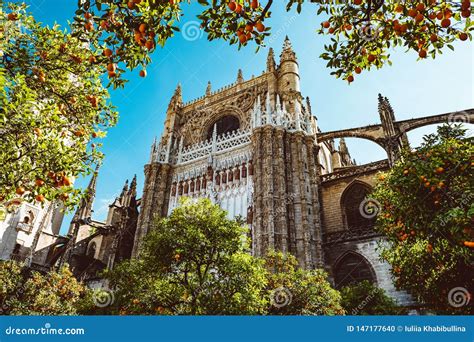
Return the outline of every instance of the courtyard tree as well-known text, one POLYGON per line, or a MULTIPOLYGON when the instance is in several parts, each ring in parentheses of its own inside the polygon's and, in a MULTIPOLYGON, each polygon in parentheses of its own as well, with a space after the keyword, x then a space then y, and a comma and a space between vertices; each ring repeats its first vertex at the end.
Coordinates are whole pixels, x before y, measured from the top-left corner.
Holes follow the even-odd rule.
POLYGON ((473 313, 472 296, 474 280, 474 232, 472 228, 474 209, 473 201, 474 195, 474 150, 472 137, 467 137, 464 130, 457 126, 444 125, 438 128, 437 134, 427 135, 419 148, 404 152, 402 158, 388 173, 380 175, 379 180, 372 197, 380 203, 380 211, 377 217, 377 229, 386 236, 387 244, 383 246, 381 256, 392 265, 392 273, 397 287, 408 291, 417 300, 428 305, 433 310, 445 313, 473 313))
POLYGON ((43 274, 36 271, 32 271, 21 264, 14 261, 2 261, 0 264, 0 303, 1 314, 6 315, 73 315, 78 314, 82 307, 82 303, 87 297, 89 290, 74 278, 69 269, 65 267, 58 271, 51 271, 47 274, 43 274))
POLYGON ((105 136, 105 129, 115 123, 117 115, 108 101, 108 93, 101 83, 102 70, 91 61, 92 54, 89 45, 63 30, 59 26, 47 27, 43 26, 27 13, 24 5, 2 4, 0 11, 0 203, 21 197, 25 201, 41 203, 45 201, 60 200, 70 207, 78 199, 79 191, 72 188, 72 181, 80 174, 86 174, 91 171, 91 167, 101 159, 102 155, 99 151, 100 144, 92 140, 105 136))
POLYGON ((342 301, 342 305, 348 315, 388 315, 405 314, 406 310, 398 306, 393 299, 388 296, 383 289, 380 288, 368 281, 366 280, 360 282, 351 284, 342 288, 341 291, 342 301))
MULTIPOLYGON (((452 42, 472 40, 471 4, 469 0, 455 1, 438 1, 432 0, 416 1, 410 0, 402 2, 394 0, 353 0, 346 2, 319 0, 307 1, 307 9, 304 0, 273 1, 245 0, 199 0, 203 8, 197 17, 202 30, 206 32, 209 40, 224 39, 240 47, 253 42, 259 47, 265 45, 265 39, 271 32, 268 21, 272 14, 271 9, 276 6, 285 6, 288 11, 295 8, 298 13, 305 9, 314 11, 324 19, 315 19, 315 26, 320 34, 329 36, 331 40, 320 57, 328 61, 327 67, 335 69, 331 74, 353 82, 355 75, 372 68, 380 68, 390 63, 391 48, 402 48, 416 52, 419 58, 436 57, 445 48, 454 49, 452 42)), ((96 61, 112 66, 120 62, 132 69, 138 66, 145 68, 150 61, 150 53, 154 51, 157 45, 163 46, 179 29, 177 25, 189 0, 81 0, 75 18, 74 28, 78 37, 91 43, 94 48, 96 61)), ((119 78, 123 70, 111 67, 108 75, 113 79, 119 78)), ((114 80, 121 84, 124 80, 114 80)), ((141 76, 147 75, 141 70, 141 76)))
POLYGON ((279 315, 289 314, 310 315, 335 315, 344 313, 340 303, 341 298, 339 292, 331 287, 327 279, 327 274, 321 270, 304 270, 299 268, 295 256, 270 251, 264 258, 258 258, 251 255, 248 245, 246 228, 238 221, 226 219, 226 212, 205 198, 195 203, 188 199, 184 199, 168 218, 160 219, 146 237, 139 259, 125 261, 106 273, 115 299, 112 311, 121 314, 155 314, 174 315, 179 314, 218 315, 264 314, 279 315))
POLYGON ((279 252, 270 251, 264 258, 268 281, 267 286, 268 295, 270 299, 268 310, 268 314, 275 315, 340 315, 344 314, 344 310, 341 305, 341 294, 331 286, 327 279, 328 277, 327 273, 320 269, 312 270, 306 270, 299 267, 296 258, 292 255, 279 252))
POLYGON ((107 274, 112 288, 116 288, 114 305, 119 314, 217 314, 221 315, 232 314, 259 314, 264 313, 267 301, 265 289, 266 279, 262 262, 250 255, 245 229, 235 221, 226 218, 226 212, 206 199, 200 200, 195 204, 185 198, 179 207, 174 210, 169 217, 160 219, 147 236, 139 259, 124 262, 107 274))

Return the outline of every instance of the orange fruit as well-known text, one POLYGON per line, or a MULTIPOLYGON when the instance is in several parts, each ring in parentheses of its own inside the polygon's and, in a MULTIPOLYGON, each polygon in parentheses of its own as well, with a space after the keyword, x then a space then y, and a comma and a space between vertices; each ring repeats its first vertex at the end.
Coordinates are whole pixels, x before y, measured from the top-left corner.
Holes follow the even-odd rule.
POLYGON ((404 6, 400 4, 398 4, 395 9, 395 12, 400 13, 402 13, 404 9, 404 6))
POLYGON ((113 51, 111 49, 107 48, 103 50, 103 55, 107 57, 111 57, 113 53, 113 51))
POLYGON ((87 11, 84 15, 85 19, 89 20, 90 19, 92 18, 92 14, 88 12, 87 11))
POLYGON ((259 7, 259 3, 258 0, 252 0, 251 4, 251 8, 254 9, 258 8, 259 7))
POLYGON ((361 69, 360 67, 356 67, 354 70, 356 74, 360 74, 362 70, 361 69))
POLYGON ((416 10, 421 11, 423 11, 425 9, 425 5, 421 2, 416 5, 416 10))
POLYGON ((237 5, 235 11, 238 15, 239 14, 242 12, 242 5, 238 4, 237 5))
POLYGON ((139 76, 142 77, 146 77, 147 75, 146 69, 145 71, 144 69, 140 71, 139 76))
POLYGON ((362 0, 354 0, 354 4, 357 5, 361 5, 362 4, 362 0))
POLYGON ((474 248, 474 242, 472 241, 464 241, 464 245, 471 248, 474 248))
POLYGON ((44 185, 45 184, 44 180, 43 180, 39 178, 35 180, 35 185, 38 187, 40 187, 44 185))
POLYGON ((265 29, 265 27, 263 23, 262 22, 258 22, 255 26, 258 32, 263 32, 265 29))
POLYGON ((16 190, 16 194, 20 195, 21 196, 25 191, 25 189, 24 188, 20 186, 20 188, 19 186, 16 190))
POLYGON ((65 175, 62 179, 62 184, 63 182, 64 186, 70 186, 72 183, 71 179, 66 176, 65 175))
POLYGON ((368 56, 368 61, 371 63, 375 61, 376 58, 375 55, 371 54, 368 56))
POLYGON ((332 27, 330 27, 328 31, 331 35, 332 34, 335 32, 335 29, 332 27))
POLYGON ((444 18, 441 22, 441 26, 444 28, 448 28, 451 24, 451 22, 449 18, 444 18))
POLYGON ((437 35, 433 33, 433 34, 430 35, 430 41, 434 43, 435 42, 438 40, 438 36, 437 35))
POLYGON ((148 40, 147 42, 146 40, 145 46, 148 50, 152 50, 154 47, 154 42, 150 40, 148 40))
POLYGON ((247 36, 244 34, 240 34, 239 36, 239 40, 241 44, 244 44, 247 40, 247 36))
POLYGON ((354 81, 354 77, 351 75, 349 75, 347 79, 348 82, 350 83, 354 81))
POLYGON ((145 33, 146 31, 146 24, 142 23, 141 25, 140 23, 139 30, 141 33, 145 33))
POLYGON ((330 23, 327 21, 326 21, 322 23, 322 26, 325 28, 329 28, 330 27, 330 23))
POLYGON ((235 11, 237 7, 237 3, 236 5, 235 1, 231 1, 228 5, 228 6, 231 11, 235 11))
POLYGON ((7 17, 9 19, 7 20, 14 21, 18 20, 18 14, 16 13, 9 13, 7 17))
POLYGON ((471 11, 469 10, 464 10, 461 12, 461 16, 464 18, 466 18, 470 17, 471 13, 471 11))
POLYGON ((418 12, 417 10, 412 8, 413 9, 409 9, 408 14, 410 17, 415 18, 417 16, 418 12))
POLYGON ((36 194, 35 200, 39 202, 44 202, 45 198, 42 194, 38 194, 37 196, 36 194))
POLYGON ((462 41, 464 41, 468 39, 468 35, 465 33, 463 32, 459 34, 459 39, 462 41))

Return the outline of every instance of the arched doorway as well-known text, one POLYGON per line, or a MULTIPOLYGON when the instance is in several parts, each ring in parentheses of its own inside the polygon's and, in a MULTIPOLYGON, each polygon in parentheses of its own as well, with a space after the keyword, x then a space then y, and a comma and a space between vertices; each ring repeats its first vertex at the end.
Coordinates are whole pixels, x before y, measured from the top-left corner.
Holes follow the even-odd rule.
POLYGON ((236 116, 232 115, 226 115, 220 118, 209 127, 207 134, 207 138, 208 140, 212 139, 213 132, 214 130, 214 126, 216 126, 217 134, 218 136, 223 134, 237 130, 240 128, 240 124, 239 120, 236 116))
POLYGON ((87 256, 91 258, 94 258, 95 256, 97 245, 96 247, 96 242, 92 241, 89 245, 87 251, 87 256))
POLYGON ((346 252, 336 263, 334 269, 334 279, 336 288, 340 288, 347 285, 365 280, 367 280, 372 283, 376 283, 376 279, 375 274, 371 266, 367 260, 361 255, 357 253, 353 252, 346 252))
POLYGON ((368 184, 358 181, 353 181, 344 191, 341 197, 341 207, 343 215, 343 221, 346 229, 359 230, 374 226, 376 218, 375 216, 367 215, 361 209, 361 205, 363 206, 364 201, 368 198, 372 188, 368 184))

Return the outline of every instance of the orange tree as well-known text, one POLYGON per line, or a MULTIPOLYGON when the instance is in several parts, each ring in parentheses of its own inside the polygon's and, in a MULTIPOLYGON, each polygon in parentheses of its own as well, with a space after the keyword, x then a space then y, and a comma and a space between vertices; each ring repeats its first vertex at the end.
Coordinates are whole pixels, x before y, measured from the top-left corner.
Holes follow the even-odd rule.
POLYGON ((77 314, 81 310, 83 305, 91 306, 86 299, 91 296, 90 291, 81 283, 76 280, 68 268, 63 268, 59 271, 51 271, 45 274, 30 270, 22 265, 14 261, 2 261, 0 264, 0 304, 1 314, 8 315, 72 315, 77 314))
POLYGON ((447 313, 464 313, 473 311, 471 296, 474 282, 474 232, 472 228, 474 209, 473 139, 465 136, 465 131, 456 126, 441 126, 436 134, 426 136, 422 145, 414 151, 405 151, 402 159, 386 174, 379 175, 380 180, 372 195, 380 204, 380 211, 377 218, 377 229, 387 237, 387 244, 382 247, 382 257, 391 264, 396 286, 411 293, 415 299, 427 304, 434 310, 447 313))
MULTIPOLYGON (((317 26, 320 34, 330 35, 331 40, 321 57, 328 61, 327 67, 336 69, 331 73, 352 83, 355 74, 361 73, 363 69, 379 68, 390 63, 390 51, 394 46, 416 51, 421 59, 440 54, 445 46, 453 50, 451 43, 457 40, 464 41, 472 38, 471 6, 469 0, 455 1, 435 1, 357 0, 345 2, 321 0, 307 1, 319 15, 323 14, 329 18, 317 26)), ((130 69, 140 65, 144 68, 150 61, 149 53, 154 51, 156 45, 162 45, 178 31, 177 22, 183 15, 183 5, 192 1, 185 0, 85 0, 79 2, 74 25, 77 35, 92 42, 96 52, 95 59, 108 65, 109 75, 117 83, 123 84, 123 80, 119 80, 123 70, 116 68, 117 62, 124 62, 130 69)), ((197 17, 209 40, 224 39, 240 47, 253 42, 260 48, 271 31, 266 25, 266 20, 271 17, 272 6, 286 6, 287 11, 294 8, 301 13, 305 0, 288 0, 284 2, 249 0, 198 0, 203 9, 197 17)), ((145 76, 146 72, 142 70, 140 75, 145 76)))
POLYGON ((116 113, 108 101, 108 93, 101 83, 102 71, 88 60, 91 54, 88 44, 62 30, 56 25, 52 27, 45 27, 35 21, 33 17, 26 13, 25 6, 7 5, 2 4, 0 10, 0 202, 20 197, 25 200, 39 203, 49 200, 62 200, 68 207, 77 200, 79 192, 73 189, 72 184, 74 178, 79 174, 89 172, 92 165, 98 162, 102 156, 98 149, 100 145, 92 141, 105 135, 104 130, 115 123, 116 113))
POLYGON ((105 274, 115 291, 111 307, 97 310, 93 313, 148 314, 174 315, 179 314, 208 315, 262 314, 279 315, 336 315, 344 313, 339 292, 331 287, 323 270, 309 270, 299 269, 295 256, 272 252, 261 259, 250 254, 246 228, 236 221, 227 219, 225 212, 217 205, 211 203, 209 199, 202 199, 195 203, 188 199, 183 199, 180 206, 174 210, 168 218, 160 219, 147 236, 139 258, 123 262, 105 274))

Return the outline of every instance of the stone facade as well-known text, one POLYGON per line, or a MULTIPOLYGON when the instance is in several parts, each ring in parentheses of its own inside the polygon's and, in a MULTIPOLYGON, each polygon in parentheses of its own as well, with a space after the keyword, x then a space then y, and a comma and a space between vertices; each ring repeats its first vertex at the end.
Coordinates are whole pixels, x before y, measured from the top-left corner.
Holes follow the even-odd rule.
MULTIPOLYGON (((141 244, 156 218, 167 216, 178 205, 180 197, 209 198, 226 210, 230 218, 240 217, 246 221, 251 230, 252 254, 260 256, 272 249, 294 254, 302 268, 326 268, 336 288, 365 279, 374 282, 402 304, 410 304, 410 297, 405 293, 396 291, 391 281, 389 265, 380 260, 376 247, 385 241, 373 229, 375 220, 370 210, 370 193, 379 172, 388 170, 399 157, 401 148, 409 143, 405 132, 418 127, 446 121, 457 113, 451 113, 397 122, 389 100, 379 95, 379 112, 381 124, 322 133, 312 112, 310 100, 301 93, 297 58, 287 37, 277 65, 272 48, 268 53, 266 69, 261 75, 245 80, 240 70, 234 83, 213 92, 210 81, 203 97, 183 103, 181 87, 177 88, 168 106, 162 137, 152 143, 149 163, 145 165, 145 182, 141 199, 137 199, 135 177, 130 186, 126 184, 120 196, 110 205, 109 214, 105 223, 91 220, 97 173, 93 176, 86 197, 77 210, 67 237, 56 237, 57 231, 45 229, 41 236, 51 234, 51 241, 31 239, 30 245, 49 245, 44 254, 42 264, 49 267, 68 262, 77 277, 97 286, 97 272, 122 260, 139 256, 141 244), (356 166, 344 141, 347 136, 372 140, 387 151, 387 160, 356 166), (340 139, 337 148, 334 139, 340 139)), ((12 258, 13 244, 4 242, 2 258, 12 258)), ((461 115, 474 121, 474 110, 466 110, 461 115)))
MULTIPOLYGON (((132 255, 139 258, 141 243, 157 217, 168 216, 184 196, 194 198, 207 197, 227 211, 229 217, 240 217, 246 220, 251 232, 253 255, 262 255, 270 249, 293 253, 303 268, 325 267, 336 287, 364 279, 374 282, 403 304, 411 303, 407 293, 396 291, 391 281, 389 265, 380 260, 376 247, 384 241, 373 229, 375 220, 366 207, 371 205, 369 195, 377 173, 386 170, 398 159, 401 148, 409 143, 405 132, 418 127, 447 121, 452 113, 397 122, 389 100, 379 95, 379 112, 381 124, 323 133, 319 128, 316 117, 312 114, 310 100, 302 96, 297 58, 287 37, 277 65, 272 48, 268 53, 266 69, 260 76, 245 80, 239 69, 236 82, 214 92, 210 81, 204 96, 184 104, 182 99, 181 86, 177 87, 168 107, 162 138, 152 144, 150 160, 145 167, 145 182, 132 255), (387 160, 356 166, 344 141, 344 137, 356 137, 370 140, 380 145, 387 153, 387 160), (336 149, 334 139, 340 139, 336 149)), ((474 112, 470 110, 462 112, 472 117, 474 112)))
MULTIPOLYGON (((342 136, 333 137, 320 131, 316 118, 312 115, 310 100, 302 96, 296 56, 287 38, 277 65, 273 50, 269 49, 266 72, 259 76, 244 81, 240 69, 236 82, 217 91, 213 91, 210 81, 203 97, 187 103, 183 103, 180 85, 176 90, 168 107, 163 135, 152 144, 150 162, 145 167, 145 182, 132 256, 138 257, 143 238, 152 227, 154 218, 168 216, 183 196, 194 198, 208 197, 228 212, 229 217, 240 216, 246 220, 251 230, 253 255, 262 255, 271 248, 296 255, 301 268, 324 268, 329 271, 337 287, 347 281, 340 277, 342 270, 355 280, 368 279, 380 285, 395 297, 405 300, 404 294, 397 293, 391 284, 388 265, 379 261, 375 247, 379 238, 373 229, 373 220, 359 221, 365 227, 347 227, 341 198, 351 183, 357 181, 368 191, 374 183, 373 177, 376 173, 389 167, 390 162, 384 161, 357 167, 352 159, 342 136), (361 274, 354 273, 344 265, 340 266, 350 252, 349 262, 362 259, 361 274), (333 138, 341 138, 337 149, 333 138)), ((396 143, 388 155, 390 160, 397 157, 395 146, 400 148, 406 136, 397 136, 393 112, 387 100, 381 97, 379 110, 382 120, 381 139, 389 135, 396 143)))

